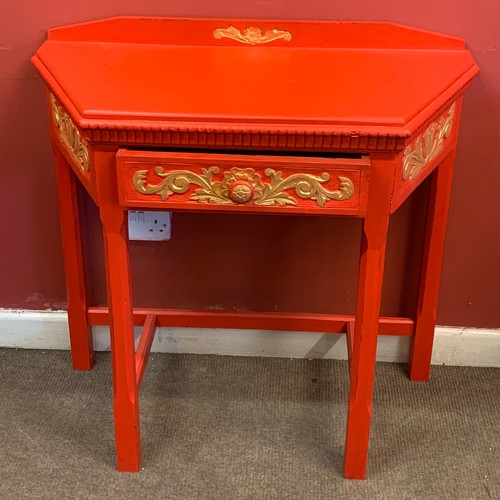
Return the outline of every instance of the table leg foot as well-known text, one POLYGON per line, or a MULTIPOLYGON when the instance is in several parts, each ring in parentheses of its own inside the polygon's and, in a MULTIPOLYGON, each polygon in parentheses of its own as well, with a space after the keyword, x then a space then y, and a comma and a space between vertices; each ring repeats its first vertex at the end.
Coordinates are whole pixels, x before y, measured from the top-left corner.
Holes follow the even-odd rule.
MULTIPOLYGON (((90 327, 86 327, 81 333, 70 334, 71 352, 72 368, 76 371, 88 371, 92 369, 94 365, 94 356, 93 345, 90 349, 86 346, 80 349, 77 345, 77 341, 74 340, 74 337, 80 338, 84 337, 92 339, 92 332, 90 327)), ((75 331, 75 327, 70 326, 69 328, 75 331)))
POLYGON ((116 453, 117 459, 117 470, 121 472, 138 472, 141 464, 141 448, 140 437, 139 414, 139 406, 137 400, 133 401, 125 401, 122 397, 115 398, 114 407, 116 453))
POLYGON ((356 401, 351 398, 349 404, 344 461, 344 477, 347 479, 365 479, 366 475, 369 439, 369 433, 371 413, 371 405, 367 406, 364 402, 356 401))

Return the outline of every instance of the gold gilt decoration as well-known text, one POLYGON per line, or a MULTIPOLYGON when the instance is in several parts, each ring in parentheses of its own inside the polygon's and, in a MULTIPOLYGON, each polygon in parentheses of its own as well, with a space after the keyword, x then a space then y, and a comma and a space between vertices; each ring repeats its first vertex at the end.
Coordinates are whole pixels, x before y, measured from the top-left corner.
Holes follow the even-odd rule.
POLYGON ((289 41, 292 39, 291 33, 287 31, 283 31, 275 29, 267 31, 263 35, 259 28, 251 27, 246 28, 243 33, 239 30, 232 26, 225 29, 217 29, 212 33, 215 39, 229 38, 244 43, 252 45, 268 43, 275 40, 282 39, 289 41))
POLYGON ((414 179, 420 170, 434 158, 443 150, 444 139, 448 138, 451 132, 453 124, 455 109, 455 102, 449 110, 446 119, 443 115, 438 122, 432 123, 427 129, 416 141, 412 146, 408 146, 404 151, 403 168, 403 180, 414 179))
POLYGON ((263 180, 260 174, 251 168, 242 169, 238 168, 232 168, 223 174, 223 181, 213 180, 213 175, 219 173, 219 167, 212 166, 201 171, 201 175, 187 170, 166 171, 161 167, 155 167, 154 172, 157 176, 163 179, 159 184, 148 184, 146 177, 149 170, 141 170, 134 173, 132 180, 133 187, 140 193, 146 195, 157 194, 164 201, 173 194, 182 194, 187 192, 191 184, 198 186, 189 199, 201 203, 224 204, 242 204, 252 202, 256 205, 271 206, 280 206, 297 205, 297 200, 286 192, 293 189, 299 198, 314 200, 321 208, 330 200, 347 200, 354 194, 354 185, 349 178, 339 176, 340 189, 336 191, 328 191, 322 184, 330 179, 330 175, 324 171, 320 176, 300 173, 283 177, 282 173, 268 167, 263 173, 269 180, 263 180))
POLYGON ((56 101, 55 97, 51 93, 51 103, 53 119, 59 131, 60 136, 60 140, 68 149, 71 155, 79 167, 83 171, 89 171, 90 167, 88 147, 87 141, 83 138, 72 120, 69 116, 56 101))

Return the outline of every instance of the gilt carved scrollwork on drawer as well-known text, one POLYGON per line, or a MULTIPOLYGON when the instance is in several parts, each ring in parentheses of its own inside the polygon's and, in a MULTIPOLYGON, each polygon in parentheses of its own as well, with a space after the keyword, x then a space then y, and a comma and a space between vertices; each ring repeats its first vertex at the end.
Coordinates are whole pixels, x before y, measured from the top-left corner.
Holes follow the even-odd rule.
POLYGON ((123 206, 151 208, 202 210, 246 211, 251 212, 259 211, 301 213, 345 214, 362 215, 365 210, 369 163, 368 158, 335 158, 267 156, 220 154, 178 153, 120 150, 117 156, 120 201, 123 206))

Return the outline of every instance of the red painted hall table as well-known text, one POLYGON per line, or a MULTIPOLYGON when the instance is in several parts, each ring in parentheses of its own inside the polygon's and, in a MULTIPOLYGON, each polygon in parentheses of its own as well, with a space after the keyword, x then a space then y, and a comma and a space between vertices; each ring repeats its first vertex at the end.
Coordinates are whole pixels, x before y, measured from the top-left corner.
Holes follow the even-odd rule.
POLYGON ((460 39, 392 24, 211 19, 117 18, 49 30, 48 38, 32 60, 46 84, 56 166, 68 300, 68 312, 74 369, 91 369, 93 361, 91 325, 110 324, 111 332, 117 465, 120 471, 138 471, 141 459, 138 395, 156 326, 224 327, 347 333, 350 382, 344 473, 347 478, 365 478, 377 339, 378 334, 412 336, 409 370, 410 380, 428 380, 444 237, 463 92, 479 70, 460 39), (127 209, 272 214, 301 214, 363 218, 356 314, 352 316, 324 314, 152 309, 132 308, 127 229, 127 209), (387 230, 390 217, 424 179, 431 177, 418 305, 414 318, 380 318, 380 306, 387 230), (76 184, 81 183, 98 206, 103 229, 109 310, 88 305, 76 184), (137 349, 134 344, 133 325, 144 325, 137 349))

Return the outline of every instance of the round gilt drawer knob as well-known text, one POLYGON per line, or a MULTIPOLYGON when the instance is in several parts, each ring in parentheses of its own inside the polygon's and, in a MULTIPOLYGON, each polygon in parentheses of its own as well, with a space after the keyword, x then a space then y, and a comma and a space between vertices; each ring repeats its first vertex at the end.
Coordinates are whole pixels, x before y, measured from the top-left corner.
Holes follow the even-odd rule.
POLYGON ((236 203, 241 204, 247 203, 253 199, 254 195, 254 188, 252 184, 243 180, 239 180, 241 181, 236 181, 230 184, 228 188, 228 194, 231 200, 236 203))

